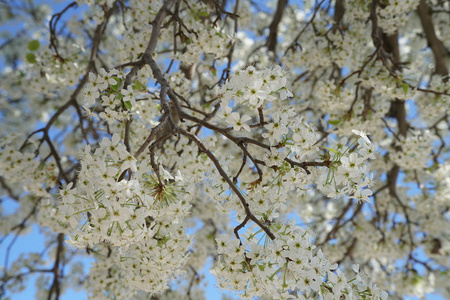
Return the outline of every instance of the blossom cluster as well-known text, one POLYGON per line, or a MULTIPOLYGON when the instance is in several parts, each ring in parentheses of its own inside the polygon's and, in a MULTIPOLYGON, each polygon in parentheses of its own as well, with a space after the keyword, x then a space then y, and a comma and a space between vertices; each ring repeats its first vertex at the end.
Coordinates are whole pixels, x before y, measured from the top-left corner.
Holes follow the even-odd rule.
POLYGON ((216 28, 213 27, 208 29, 204 28, 199 30, 195 35, 191 34, 189 43, 186 43, 186 51, 180 55, 179 59, 186 64, 194 64, 198 61, 201 54, 209 54, 215 58, 220 58, 226 54, 228 49, 226 45, 229 47, 231 47, 232 38, 224 32, 216 28))
MULTIPOLYGON (((274 299, 305 299, 312 293, 316 293, 326 299, 340 299, 340 297, 374 299, 387 299, 387 293, 382 291, 372 284, 367 284, 365 279, 359 274, 352 280, 348 280, 344 274, 338 269, 336 264, 331 264, 325 257, 319 249, 316 253, 315 247, 311 242, 311 234, 303 228, 295 225, 293 221, 285 224, 273 223, 270 227, 276 235, 276 240, 272 242, 268 241, 261 243, 264 238, 260 231, 249 229, 242 242, 230 236, 224 235, 217 239, 219 258, 215 266, 214 271, 219 281, 219 287, 234 291, 243 291, 240 295, 242 299, 251 299, 255 296, 268 295, 274 299)), ((357 266, 353 269, 358 273, 359 270, 357 266)))
POLYGON ((396 32, 399 27, 403 27, 406 23, 408 19, 408 14, 416 9, 419 4, 420 0, 407 0, 402 2, 398 1, 393 1, 389 2, 384 8, 379 10, 380 20, 381 18, 380 26, 386 34, 392 34, 396 32))
POLYGON ((32 195, 40 197, 49 197, 49 193, 46 189, 54 184, 57 178, 57 164, 52 160, 41 163, 34 159, 35 155, 29 148, 34 149, 36 145, 34 141, 27 144, 22 151, 16 151, 17 145, 15 145, 18 137, 11 137, 5 138, 0 142, 0 174, 10 174, 7 179, 11 183, 20 183, 25 192, 30 192, 32 195))
MULTIPOLYGON (((250 131, 250 128, 246 122, 251 119, 250 115, 257 113, 257 109, 266 105, 272 101, 279 99, 284 100, 293 95, 287 87, 287 73, 279 66, 275 66, 271 69, 257 70, 254 67, 250 66, 243 70, 237 70, 231 78, 219 91, 221 109, 218 116, 232 126, 235 131, 243 130, 250 131), (243 113, 236 111, 239 108, 243 113)), ((274 137, 271 141, 272 142, 279 138, 278 132, 274 132, 270 135, 274 137)), ((278 126, 276 130, 282 130, 278 126)))
POLYGON ((100 98, 102 110, 100 110, 99 117, 105 120, 109 123, 113 123, 119 121, 129 118, 129 108, 136 104, 132 86, 130 86, 126 89, 119 89, 120 80, 123 77, 117 70, 113 69, 107 72, 103 69, 100 69, 97 75, 91 72, 90 71, 88 81, 83 90, 84 100, 83 106, 88 116, 95 116, 95 109, 96 101, 100 98), (90 108, 94 106, 94 110, 90 108))
POLYGON ((99 245, 94 253, 97 258, 96 262, 92 263, 90 269, 89 276, 86 282, 85 286, 89 294, 90 298, 94 299, 105 300, 113 298, 118 299, 130 299, 138 291, 125 283, 124 279, 125 273, 116 265, 114 251, 110 246, 109 250, 107 247, 99 245))
POLYGON ((404 169, 409 170, 421 169, 426 168, 429 160, 432 149, 432 145, 434 137, 428 130, 422 133, 418 131, 414 131, 406 137, 399 137, 400 141, 396 141, 396 145, 402 149, 394 153, 393 152, 392 160, 397 164, 404 169))
POLYGON ((169 281, 179 273, 185 263, 190 245, 190 240, 180 222, 187 216, 189 208, 189 194, 182 193, 182 186, 178 186, 182 179, 180 175, 173 176, 160 165, 158 171, 162 175, 156 175, 148 158, 137 162, 120 141, 120 135, 114 134, 111 139, 104 138, 97 149, 91 153, 91 146, 86 146, 81 162, 81 166, 76 187, 71 182, 60 191, 61 201, 58 211, 59 221, 70 228, 70 244, 76 247, 96 247, 103 244, 118 249, 115 258, 115 268, 122 272, 126 280, 132 287, 154 293, 165 290, 169 281), (155 278, 155 269, 159 270, 155 278))
POLYGON ((371 143, 364 132, 354 130, 355 133, 361 135, 359 139, 348 145, 348 140, 345 136, 338 141, 332 139, 329 149, 332 154, 331 161, 333 162, 327 174, 322 174, 320 190, 321 190, 330 197, 336 197, 348 194, 359 201, 364 201, 368 202, 372 192, 369 188, 373 185, 373 176, 369 171, 365 162, 370 159, 375 159, 375 155, 377 146, 371 143))

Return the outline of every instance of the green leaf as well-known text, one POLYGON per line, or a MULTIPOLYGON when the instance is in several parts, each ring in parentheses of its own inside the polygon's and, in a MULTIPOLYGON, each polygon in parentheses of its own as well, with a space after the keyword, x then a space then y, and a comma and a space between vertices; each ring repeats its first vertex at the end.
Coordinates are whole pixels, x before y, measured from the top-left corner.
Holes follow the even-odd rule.
POLYGON ((132 86, 133 90, 142 91, 142 90, 146 90, 146 86, 143 85, 140 81, 136 80, 132 86))
POLYGON ((40 162, 39 166, 38 167, 38 168, 41 172, 43 170, 45 166, 45 162, 40 162))
POLYGON ((197 21, 199 20, 199 18, 196 12, 194 11, 196 10, 191 9, 191 12, 196 22, 197 21))
POLYGON ((339 96, 341 92, 341 89, 343 89, 339 86, 335 88, 332 92, 335 96, 339 96))
POLYGON ((36 51, 40 46, 40 42, 37 40, 33 40, 28 43, 28 49, 31 51, 36 51))
POLYGON ((323 147, 326 149, 336 154, 339 154, 339 152, 337 152, 337 151, 333 149, 328 147, 323 147))
POLYGON ((329 120, 328 123, 335 126, 339 124, 341 121, 339 120, 329 120))
POLYGON ((407 94, 409 89, 409 85, 406 83, 404 81, 402 85, 404 93, 407 94))
POLYGON ((416 286, 419 284, 420 284, 421 281, 423 281, 422 277, 418 274, 414 274, 412 278, 410 278, 412 284, 416 286))
POLYGON ((205 17, 209 16, 209 12, 207 11, 200 11, 196 14, 199 14, 197 15, 201 17, 205 17))
POLYGON ((215 68, 211 66, 210 69, 210 70, 215 78, 217 75, 216 69, 215 68))
POLYGON ((120 80, 118 77, 115 76, 111 77, 116 81, 116 84, 112 85, 109 86, 115 91, 117 91, 119 86, 120 80))
POLYGON ((27 53, 26 55, 26 59, 29 63, 33 63, 32 64, 37 62, 36 57, 33 53, 27 53))
POLYGON ((129 110, 131 110, 132 106, 131 102, 129 101, 124 101, 124 103, 125 107, 129 110))
POLYGON ((241 90, 237 90, 235 94, 237 97, 240 97, 244 95, 244 92, 241 90))

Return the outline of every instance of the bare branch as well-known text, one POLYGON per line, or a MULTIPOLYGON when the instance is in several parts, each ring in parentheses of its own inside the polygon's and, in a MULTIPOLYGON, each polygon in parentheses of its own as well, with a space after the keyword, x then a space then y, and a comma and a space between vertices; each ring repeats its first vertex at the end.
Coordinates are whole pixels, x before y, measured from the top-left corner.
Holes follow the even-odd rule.
POLYGON ((278 0, 277 5, 276 11, 275 12, 271 23, 269 26, 269 31, 270 29, 269 35, 267 39, 267 44, 268 50, 274 53, 274 56, 276 56, 276 50, 278 33, 278 29, 279 23, 280 23, 285 9, 288 2, 288 0, 278 0))

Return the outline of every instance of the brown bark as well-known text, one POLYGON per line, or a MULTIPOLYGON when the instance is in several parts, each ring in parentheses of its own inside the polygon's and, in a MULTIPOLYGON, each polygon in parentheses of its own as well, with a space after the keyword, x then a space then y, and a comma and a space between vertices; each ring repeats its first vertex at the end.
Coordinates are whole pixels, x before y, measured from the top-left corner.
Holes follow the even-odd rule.
MULTIPOLYGON (((425 0, 421 0, 417 10, 426 38, 428 42, 428 45, 432 50, 435 62, 435 73, 446 77, 449 73, 448 68, 446 64, 446 60, 448 53, 447 49, 443 45, 442 41, 440 41, 436 35, 433 23, 432 16, 432 12, 430 7, 425 0)), ((449 78, 444 78, 445 82, 449 78)))
POLYGON ((335 11, 333 20, 334 20, 333 30, 334 30, 340 27, 339 26, 342 20, 345 13, 345 0, 337 0, 335 6, 335 11))
POLYGON ((282 18, 285 9, 288 2, 288 0, 279 0, 277 4, 276 12, 275 13, 272 21, 269 27, 270 32, 267 40, 267 44, 268 50, 274 52, 272 53, 276 53, 276 49, 278 32, 278 26, 282 18))

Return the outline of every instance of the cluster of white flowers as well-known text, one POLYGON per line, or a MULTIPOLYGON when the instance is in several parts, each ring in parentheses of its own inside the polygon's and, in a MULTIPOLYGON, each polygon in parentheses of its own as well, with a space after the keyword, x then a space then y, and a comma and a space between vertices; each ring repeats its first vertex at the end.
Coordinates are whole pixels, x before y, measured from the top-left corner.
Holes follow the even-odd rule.
POLYGON ((187 43, 185 52, 180 55, 179 59, 184 63, 189 64, 193 64, 199 61, 199 58, 203 53, 212 55, 215 58, 220 58, 226 54, 231 46, 232 42, 232 37, 217 28, 212 27, 208 29, 205 28, 198 31, 196 35, 192 34, 190 36, 190 41, 187 43))
MULTIPOLYGON (((249 229, 241 243, 232 236, 224 235, 217 239, 219 258, 214 267, 214 272, 218 278, 220 287, 229 290, 239 292, 242 299, 251 299, 255 296, 267 295, 274 299, 304 299, 314 291, 325 299, 340 299, 340 297, 347 297, 351 299, 363 297, 367 299, 387 299, 387 293, 380 290, 374 285, 369 286, 359 273, 353 280, 348 280, 344 274, 338 269, 336 264, 331 264, 324 256, 320 250, 314 251, 315 247, 311 242, 311 234, 304 229, 291 222, 286 224, 271 224, 271 229, 276 236, 276 241, 261 243, 264 238, 259 230, 249 229)), ((358 273, 358 266, 353 269, 358 273)))
MULTIPOLYGON (((117 54, 119 58, 119 61, 127 62, 128 61, 137 61, 145 51, 147 46, 147 42, 150 37, 151 33, 151 28, 145 27, 142 28, 139 34, 124 34, 123 39, 116 41, 117 45, 116 50, 117 48, 117 54)), ((147 16, 150 12, 143 10, 141 12, 145 12, 147 16)), ((156 58, 156 52, 152 57, 156 58)))
MULTIPOLYGON (((39 96, 54 97, 59 94, 63 94, 67 93, 67 87, 72 87, 76 85, 79 78, 83 75, 83 71, 78 62, 80 50, 76 44, 65 51, 61 50, 61 54, 65 59, 59 59, 46 47, 37 43, 34 50, 26 53, 24 61, 26 61, 28 72, 21 74, 18 79, 27 85, 31 98, 39 98, 39 96)), ((34 40, 29 43, 38 42, 34 40)))
POLYGON ((365 162, 370 159, 375 159, 376 145, 372 144, 368 138, 365 132, 354 130, 353 132, 361 136, 358 140, 348 145, 348 139, 344 137, 337 141, 332 138, 329 149, 332 154, 331 162, 333 161, 328 172, 322 175, 320 180, 321 184, 318 188, 330 197, 336 197, 348 194, 359 201, 368 201, 373 192, 369 189, 373 183, 373 176, 369 171, 365 162))
POLYGON ((155 237, 147 235, 142 239, 126 248, 117 254, 116 260, 125 274, 125 278, 132 288, 153 293, 158 293, 167 289, 167 284, 172 280, 184 272, 182 267, 186 264, 188 257, 188 251, 190 247, 190 238, 186 235, 184 226, 180 224, 174 224, 170 219, 162 223, 155 237))
POLYGON ((100 6, 105 6, 111 7, 114 2, 114 0, 77 0, 76 2, 80 4, 86 4, 93 7, 94 8, 100 6))
MULTIPOLYGON (((417 107, 418 111, 420 111, 420 118, 428 124, 433 124, 444 116, 450 113, 450 97, 445 95, 437 95, 431 96, 426 93, 418 93, 416 99, 414 103, 417 107)), ((442 78, 436 77, 432 77, 429 83, 429 89, 440 91, 444 91, 448 88, 448 84, 442 78)))
POLYGON ((393 1, 388 1, 388 4, 384 8, 377 10, 380 17, 379 25, 383 30, 387 34, 392 34, 396 32, 399 27, 403 27, 406 23, 408 19, 408 14, 412 12, 416 9, 419 4, 420 0, 406 0, 400 1, 397 0, 393 1))
POLYGON ((137 163, 136 159, 126 151, 125 146, 119 143, 121 137, 115 133, 111 139, 104 138, 97 149, 91 154, 91 147, 87 146, 81 161, 81 169, 78 176, 77 187, 70 183, 60 191, 61 201, 58 212, 59 220, 71 228, 69 243, 77 247, 95 247, 100 244, 105 244, 118 249, 115 259, 116 265, 132 287, 154 293, 166 290, 168 282, 178 274, 186 262, 187 252, 190 246, 190 240, 183 227, 179 222, 187 216, 190 205, 186 196, 179 195, 183 187, 174 187, 182 180, 179 174, 175 178, 160 166, 161 184, 152 170, 150 159, 144 159, 137 163), (131 175, 128 179, 122 179, 128 171, 131 175), (156 268, 160 271, 154 273, 156 268))
POLYGON ((249 66, 243 70, 236 70, 232 77, 230 79, 222 88, 219 92, 222 96, 221 97, 223 104, 229 104, 232 99, 235 106, 244 104, 251 108, 257 108, 277 99, 284 100, 293 95, 287 87, 287 71, 277 64, 271 68, 267 68, 263 70, 257 70, 254 66, 249 66))
MULTIPOLYGON (((286 55, 281 58, 284 65, 291 69, 297 67, 303 70, 313 70, 318 69, 323 70, 337 65, 342 68, 348 68, 357 67, 361 65, 363 57, 360 52, 370 49, 365 39, 354 39, 355 36, 364 35, 369 27, 364 24, 353 23, 350 28, 346 28, 348 34, 343 35, 339 33, 339 30, 334 31, 330 29, 329 24, 333 22, 332 16, 326 15, 321 15, 323 19, 315 24, 314 29, 305 25, 306 29, 299 40, 294 40, 287 43, 290 47, 286 55), (315 43, 304 43, 311 39, 315 39, 315 43), (317 37, 316 32, 320 32, 321 39, 317 37)), ((292 20, 283 31, 290 38, 290 32, 298 30, 298 22, 295 15, 291 15, 292 20)), ((351 13, 352 7, 351 0, 345 3, 347 11, 345 15, 346 19, 351 13)), ((313 17, 315 8, 313 6, 309 12, 304 13, 313 17)), ((362 12, 358 7, 357 13, 362 12)))
MULTIPOLYGON (((63 222, 69 223, 75 232, 72 236, 72 244, 79 247, 105 242, 115 246, 124 246, 141 239, 146 235, 157 234, 160 225, 155 226, 155 220, 186 216, 189 205, 186 201, 184 203, 174 202, 176 194, 169 185, 160 186, 155 174, 151 175, 152 171, 151 163, 145 159, 136 166, 136 159, 126 151, 125 146, 119 143, 121 137, 115 133, 111 139, 104 138, 97 149, 91 155, 91 146, 86 146, 82 160, 77 187, 72 187, 74 183, 69 183, 60 193, 62 202, 59 211, 63 222), (134 172, 129 181, 122 178, 126 172, 134 172)), ((181 181, 181 176, 174 177, 161 167, 165 180, 181 181)))
POLYGON ((93 299, 129 299, 139 291, 144 291, 151 294, 160 293, 167 290, 169 282, 184 272, 182 267, 186 262, 189 256, 187 254, 190 247, 190 242, 181 225, 174 225, 168 220, 161 228, 156 237, 147 235, 139 241, 126 247, 119 248, 100 244, 93 250, 97 260, 92 264, 89 276, 86 285, 88 291, 93 299))
POLYGON ((100 97, 102 109, 100 109, 99 117, 111 124, 129 118, 131 109, 136 107, 136 93, 133 89, 133 85, 128 85, 127 89, 120 88, 121 81, 124 76, 118 71, 114 69, 107 72, 103 68, 99 70, 97 75, 91 72, 87 83, 84 88, 83 92, 84 98, 83 106, 88 116, 95 116, 96 106, 96 102, 100 97))
MULTIPOLYGON (((361 79, 361 86, 369 89, 372 88, 374 89, 374 93, 379 94, 384 98, 392 101, 399 100, 406 100, 415 97, 417 91, 409 87, 408 83, 402 81, 401 77, 397 78, 394 78, 388 74, 382 64, 378 62, 377 64, 377 68, 365 68, 360 77, 361 79), (385 74, 385 76, 373 76, 377 72, 381 72, 385 74)), ((413 76, 417 76, 417 74, 411 76, 412 80, 413 76)))
POLYGON ((396 145, 401 147, 401 151, 398 151, 392 154, 392 160, 402 168, 406 170, 410 170, 426 168, 430 158, 430 156, 433 146, 434 135, 433 135, 428 131, 421 132, 417 131, 413 131, 406 137, 400 137, 400 141, 396 141, 396 145))
POLYGON ((130 299, 137 291, 136 289, 130 287, 128 283, 124 279, 125 273, 116 265, 112 247, 108 249, 104 246, 100 246, 95 252, 96 257, 98 258, 96 262, 92 263, 90 269, 88 278, 85 284, 87 290, 90 298, 94 299, 103 300, 113 299, 122 300, 130 299))
POLYGON ((8 174, 8 181, 11 183, 20 183, 21 187, 25 189, 26 192, 30 192, 34 195, 40 197, 49 197, 49 193, 45 190, 50 186, 53 186, 57 179, 57 168, 56 163, 52 160, 41 163, 33 158, 36 156, 27 148, 35 148, 34 142, 29 145, 21 152, 17 150, 17 145, 9 138, 4 138, 0 144, 0 174, 8 174))
MULTIPOLYGON (((325 81, 321 81, 317 83, 316 92, 314 95, 314 100, 317 100, 317 107, 323 106, 324 103, 327 103, 327 107, 329 104, 329 109, 336 114, 344 110, 348 110, 353 100, 354 100, 353 89, 337 87, 333 80, 329 80, 325 81)), ((335 116, 332 112, 331 117, 335 116)))
POLYGON ((450 204, 450 175, 449 177, 450 171, 450 164, 448 161, 442 165, 438 168, 435 173, 437 180, 437 196, 436 198, 437 202, 444 204, 450 204))
MULTIPOLYGON (((149 28, 148 24, 151 24, 151 22, 161 7, 164 1, 156 0, 136 0, 129 3, 130 10, 131 14, 130 19, 133 20, 133 28, 141 30, 144 30, 149 28)), ((130 35, 133 35, 134 30, 130 27, 130 35)), ((130 48, 128 48, 128 52, 130 52, 130 48)))
MULTIPOLYGON (((257 70, 254 67, 250 66, 243 70, 237 70, 231 79, 223 86, 219 92, 221 100, 221 109, 217 117, 226 121, 235 131, 239 131, 241 128, 250 131, 250 127, 245 123, 251 119, 250 115, 257 113, 257 109, 268 104, 268 103, 277 99, 285 100, 293 94, 288 90, 286 72, 279 66, 275 66, 271 69, 257 70), (243 114, 236 111, 238 108, 245 111, 243 114), (248 114, 244 113, 249 110, 248 114)), ((274 128, 275 125, 270 125, 268 130, 273 132, 271 142, 275 142, 279 137, 279 132, 282 128, 274 128)))
POLYGON ((363 21, 364 22, 369 18, 370 10, 370 6, 365 3, 358 0, 349 0, 346 4, 346 16, 349 20, 356 21, 355 24, 359 21, 363 21), (347 14, 348 11, 348 16, 347 14))
MULTIPOLYGON (((333 64, 333 58, 328 55, 324 55, 325 49, 329 48, 326 40, 320 40, 313 44, 308 45, 309 47, 304 49, 300 52, 290 53, 285 57, 283 57, 283 62, 287 64, 290 67, 296 66, 300 66, 306 69, 314 69, 318 67, 327 67, 333 64)), ((304 38, 308 38, 314 36, 312 33, 306 33, 304 38)))

